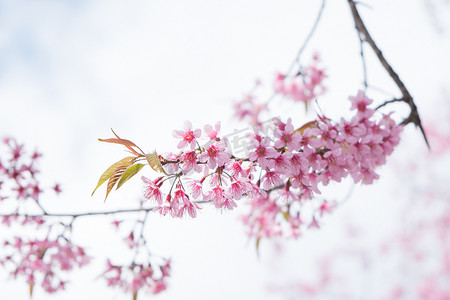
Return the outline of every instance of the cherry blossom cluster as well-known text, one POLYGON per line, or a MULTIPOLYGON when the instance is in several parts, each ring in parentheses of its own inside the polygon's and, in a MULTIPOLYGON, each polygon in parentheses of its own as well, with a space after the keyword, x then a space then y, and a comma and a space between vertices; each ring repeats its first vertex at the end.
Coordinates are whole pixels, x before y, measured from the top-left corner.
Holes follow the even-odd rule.
MULTIPOLYGON (((193 129, 191 122, 186 122, 184 130, 174 132, 174 136, 179 139, 179 153, 169 153, 159 157, 164 169, 164 175, 153 180, 143 177, 146 186, 144 197, 155 201, 161 214, 169 213, 174 217, 182 217, 186 213, 195 218, 199 200, 209 202, 221 209, 233 209, 238 201, 246 195, 249 200, 251 211, 244 219, 249 228, 249 234, 258 238, 279 235, 286 231, 281 224, 286 223, 291 230, 290 235, 297 236, 305 218, 299 214, 304 204, 320 192, 320 187, 325 186, 331 181, 339 182, 350 175, 356 183, 370 184, 378 177, 375 168, 386 163, 386 157, 391 154, 399 141, 402 128, 387 114, 375 117, 375 110, 368 106, 373 102, 361 91, 354 97, 350 97, 351 109, 356 114, 349 120, 342 119, 336 123, 323 116, 296 129, 289 118, 286 123, 276 119, 273 136, 262 135, 257 131, 247 137, 250 141, 248 157, 236 157, 232 153, 228 139, 219 137, 220 123, 213 127, 207 124, 203 133, 200 129, 193 129), (207 140, 201 146, 202 138, 207 140)), ((335 203, 320 200, 307 227, 319 227, 317 220, 323 213, 332 211, 335 203)))
MULTIPOLYGON (((260 114, 265 111, 269 111, 266 103, 261 103, 257 102, 255 95, 252 93, 247 93, 243 98, 243 99, 235 103, 233 107, 234 109, 234 116, 239 120, 244 120, 248 121, 251 125, 256 125, 260 124, 260 114)), ((257 85, 259 85, 259 81, 257 85)))
MULTIPOLYGON (((11 207, 12 213, 1 216, 1 223, 7 226, 17 222, 22 225, 31 224, 44 225, 45 219, 40 216, 29 216, 22 214, 25 210, 38 211, 42 212, 40 205, 40 197, 45 190, 41 185, 37 176, 39 172, 37 168, 37 163, 43 155, 35 150, 31 155, 26 153, 23 144, 19 144, 14 138, 4 138, 1 145, 6 147, 6 155, 0 158, 0 202, 4 202, 11 207)), ((50 189, 57 194, 61 194, 61 188, 59 184, 55 184, 50 189)))
MULTIPOLYGON (((389 225, 385 227, 381 226, 377 231, 378 239, 363 230, 364 225, 353 221, 345 226, 347 236, 340 240, 337 247, 329 246, 329 253, 319 259, 317 266, 318 275, 299 280, 290 283, 272 284, 271 291, 282 294, 284 297, 304 295, 308 299, 327 299, 332 292, 334 298, 354 299, 363 297, 367 299, 398 300, 415 299, 419 300, 440 299, 450 299, 450 231, 450 196, 448 183, 449 171, 441 166, 447 166, 450 158, 449 130, 447 118, 436 118, 436 124, 427 124, 425 128, 432 150, 422 148, 419 152, 413 144, 403 144, 394 162, 395 166, 392 187, 396 193, 395 205, 380 202, 380 207, 393 217, 388 219, 389 225), (361 282, 370 282, 374 288, 366 294, 361 288, 361 282), (406 149, 412 152, 404 155, 406 149), (357 272, 348 272, 354 268, 357 272)), ((450 107, 440 104, 441 112, 432 114, 434 118, 450 107)), ((276 256, 281 257, 281 253, 277 251, 276 256)))
POLYGON ((335 124, 323 117, 300 134, 294 133, 293 128, 289 123, 280 123, 276 135, 281 139, 275 142, 275 149, 284 143, 287 151, 277 157, 282 163, 283 155, 288 156, 283 173, 267 171, 261 179, 262 184, 269 181, 270 185, 263 186, 263 192, 256 197, 250 197, 250 213, 244 217, 244 221, 249 227, 249 234, 258 238, 283 234, 284 229, 289 231, 292 236, 297 237, 300 233, 301 225, 305 223, 306 228, 319 227, 318 219, 326 212, 331 212, 336 203, 324 200, 315 201, 309 215, 301 214, 307 199, 312 199, 315 194, 320 194, 320 186, 325 186, 331 181, 339 182, 347 176, 351 176, 355 183, 371 184, 378 176, 375 171, 376 167, 385 164, 387 156, 391 154, 399 141, 399 137, 402 127, 396 125, 393 119, 388 115, 383 115, 380 120, 372 119, 374 110, 367 107, 372 101, 360 91, 356 97, 350 97, 352 108, 357 114, 349 121, 342 119, 339 123, 335 124), (269 189, 279 185, 283 186, 276 190, 269 189), (298 150, 297 142, 303 146, 298 150), (283 228, 282 223, 289 225, 283 228))
MULTIPOLYGON (((151 210, 147 210, 143 216, 136 215, 132 220, 114 220, 112 223, 116 230, 121 230, 127 232, 123 241, 128 248, 133 256, 132 262, 127 264, 112 264, 110 259, 107 260, 107 265, 102 277, 105 279, 108 286, 120 288, 123 292, 133 294, 133 297, 137 298, 138 292, 143 291, 153 294, 157 294, 163 291, 167 288, 167 282, 170 275, 171 260, 157 256, 151 253, 147 246, 147 241, 144 234, 146 227, 146 221, 151 210), (131 227, 125 225, 130 225, 131 222, 131 227)), ((141 201, 141 208, 144 203, 141 201)))
POLYGON ((124 292, 131 292, 135 297, 140 290, 145 290, 152 294, 157 294, 163 291, 167 288, 167 279, 170 275, 170 260, 166 260, 164 263, 157 266, 148 262, 144 264, 139 264, 133 263, 127 266, 119 265, 113 265, 108 259, 107 268, 103 275, 107 282, 108 286, 121 288, 124 292))
MULTIPOLYGON (((39 285, 48 293, 53 293, 65 288, 67 281, 66 275, 75 268, 85 266, 91 259, 83 248, 73 243, 71 237, 75 220, 91 213, 83 214, 58 213, 54 214, 47 211, 41 197, 46 191, 40 183, 38 177, 39 171, 37 167, 38 160, 42 155, 36 151, 29 155, 25 150, 24 145, 17 143, 16 139, 8 138, 3 140, 3 145, 6 149, 0 158, 0 202, 2 208, 0 225, 10 228, 10 234, 5 234, 0 242, 3 246, 0 252, 0 267, 9 271, 12 277, 24 279, 29 286, 31 296, 35 287, 39 285), (45 238, 38 237, 31 239, 24 237, 28 229, 32 231, 36 230, 45 234, 45 238), (21 230, 16 232, 16 227, 21 230), (14 232, 19 235, 14 236, 14 232)), ((134 225, 130 232, 122 242, 128 246, 132 256, 134 251, 135 258, 131 264, 126 266, 112 266, 109 262, 104 276, 109 286, 119 286, 125 291, 137 295, 138 290, 146 289, 155 294, 160 292, 166 288, 170 269, 170 260, 163 259, 163 263, 141 264, 135 262, 139 252, 147 251, 145 257, 155 260, 146 247, 146 241, 143 233, 147 216, 152 209, 144 209, 141 202, 140 208, 135 209, 135 213, 146 212, 143 219, 139 218, 139 214, 133 219, 134 225)), ((50 189, 59 194, 61 190, 60 186, 56 184, 50 189)), ((113 223, 117 229, 125 222, 116 219, 113 223)), ((103 215, 102 211, 95 214, 103 215)))
POLYGON ((277 73, 274 82, 274 88, 275 92, 297 102, 302 102, 306 104, 312 100, 322 95, 327 90, 323 84, 324 79, 327 77, 324 69, 320 67, 320 56, 316 53, 313 57, 313 62, 305 68, 301 68, 297 73, 292 76, 277 73))
MULTIPOLYGON (((7 226, 13 225, 11 224, 45 226, 46 220, 43 215, 44 211, 40 203, 40 199, 45 190, 42 186, 38 179, 39 171, 37 167, 38 161, 43 155, 36 151, 31 154, 27 154, 24 149, 24 145, 18 143, 14 138, 3 138, 1 145, 6 147, 6 155, 0 157, 0 201, 8 210, 2 209, 2 214, 0 214, 0 224, 7 226), (30 212, 39 212, 31 216, 30 212)), ((58 195, 62 192, 59 183, 50 188, 46 188, 51 190, 58 195)))
MULTIPOLYGON (((42 155, 35 150, 31 155, 26 153, 24 146, 12 138, 4 138, 2 145, 6 147, 6 154, 0 158, 0 201, 6 209, 2 209, 0 225, 11 228, 11 233, 14 232, 15 225, 21 226, 20 234, 23 235, 26 231, 25 226, 30 227, 30 230, 41 230, 48 233, 45 239, 30 239, 18 236, 11 240, 2 241, 4 255, 0 256, 0 264, 7 269, 11 269, 10 273, 14 278, 23 277, 29 285, 31 293, 35 285, 39 284, 45 291, 52 293, 65 288, 66 280, 61 277, 61 273, 66 273, 75 267, 81 267, 89 262, 89 258, 85 253, 84 249, 75 245, 71 242, 67 233, 70 229, 71 224, 48 222, 47 214, 40 201, 45 189, 41 185, 38 179, 39 171, 37 167, 38 160, 42 155)), ((61 191, 60 184, 56 184, 50 189, 58 195, 61 191)), ((3 239, 9 238, 5 233, 3 239)))
POLYGON ((75 245, 63 238, 59 238, 55 240, 44 239, 40 240, 37 239, 26 241, 17 236, 13 241, 7 241, 3 244, 6 250, 11 250, 11 254, 7 255, 4 259, 0 260, 0 265, 13 265, 11 275, 15 278, 23 276, 32 289, 37 283, 47 292, 52 293, 64 288, 67 281, 62 278, 62 272, 66 272, 71 270, 75 267, 81 267, 85 265, 89 262, 89 258, 86 254, 83 248, 75 245))
MULTIPOLYGON (((320 57, 318 53, 314 54, 312 63, 305 67, 300 66, 299 70, 294 75, 277 73, 274 80, 273 85, 275 95, 280 95, 297 102, 303 102, 307 109, 310 102, 326 92, 324 81, 327 76, 325 70, 320 65, 320 57)), ((269 110, 268 103, 261 103, 257 101, 254 91, 261 86, 261 82, 257 81, 253 90, 244 96, 242 100, 234 103, 234 116, 239 120, 244 120, 253 125, 261 125, 261 113, 269 110)))
MULTIPOLYGON (((6 146, 8 154, 4 160, 0 159, 0 201, 4 200, 10 197, 19 200, 26 200, 31 199, 37 202, 43 190, 36 177, 38 170, 36 167, 36 163, 42 155, 35 150, 31 155, 27 155, 24 150, 24 145, 18 143, 14 138, 6 138, 2 140, 2 144, 6 146)), ((54 184, 53 189, 56 193, 60 193, 61 191, 59 184, 54 184)))
MULTIPOLYGON (((40 203, 40 198, 45 189, 42 186, 38 179, 39 170, 37 168, 37 164, 42 155, 36 151, 31 154, 27 154, 24 149, 24 145, 18 143, 14 138, 4 138, 1 144, 6 150, 6 155, 0 157, 0 201, 5 207, 9 207, 9 214, 3 209, 0 218, 0 224, 10 226, 15 223, 22 225, 44 225, 47 220, 38 214, 33 216, 25 212, 43 212, 40 203)), ((57 194, 61 193, 61 189, 59 184, 55 184, 51 190, 57 194)))

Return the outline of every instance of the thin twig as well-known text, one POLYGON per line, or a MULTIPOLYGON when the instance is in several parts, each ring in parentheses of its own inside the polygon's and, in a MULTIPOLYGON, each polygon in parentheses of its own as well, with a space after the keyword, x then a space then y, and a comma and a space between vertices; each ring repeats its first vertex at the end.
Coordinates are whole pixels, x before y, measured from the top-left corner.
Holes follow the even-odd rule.
MULTIPOLYGON (((8 213, 4 214, 0 214, 0 217, 27 217, 31 218, 42 217, 70 217, 75 218, 88 216, 107 215, 120 214, 124 213, 149 212, 153 211, 157 209, 157 207, 151 207, 147 208, 125 209, 118 210, 104 211, 98 211, 79 213, 51 213, 47 212, 44 214, 8 213)), ((195 203, 200 204, 209 203, 210 201, 203 200, 199 201, 195 201, 195 203)))
POLYGON ((315 31, 320 21, 325 5, 326 0, 322 0, 322 3, 314 23, 313 26, 310 31, 303 43, 297 54, 296 58, 294 60, 291 64, 286 73, 286 75, 291 73, 292 70, 297 63, 299 63, 300 58, 307 45, 314 34, 315 31))
POLYGON ((361 36, 361 34, 358 34, 358 35, 360 42, 360 52, 362 64, 363 70, 363 78, 364 92, 367 92, 368 85, 367 68, 365 56, 364 51, 364 42, 361 36))
POLYGON ((364 41, 369 44, 376 55, 378 59, 382 65, 399 89, 402 94, 403 98, 403 102, 407 103, 410 107, 411 111, 409 115, 401 124, 404 125, 411 123, 415 124, 421 131, 428 148, 430 148, 425 132, 423 128, 417 108, 414 102, 412 97, 404 84, 400 79, 398 75, 387 61, 369 33, 359 13, 354 0, 348 0, 349 5, 351 9, 352 14, 358 34, 364 36, 364 41))
POLYGON ((87 216, 108 215, 126 213, 133 213, 137 212, 146 211, 145 212, 154 210, 157 207, 150 207, 152 208, 148 208, 144 209, 143 208, 133 209, 128 209, 109 211, 97 211, 81 213, 48 213, 48 212, 44 214, 21 214, 17 213, 5 214, 0 214, 0 217, 13 216, 24 217, 28 217, 32 218, 37 217, 71 217, 75 218, 87 216))
POLYGON ((369 84, 368 85, 368 89, 370 89, 386 95, 389 96, 395 97, 393 96, 395 95, 391 92, 389 92, 379 87, 369 84))
MULTIPOLYGON (((305 39, 295 58, 284 75, 286 75, 286 76, 291 73, 296 64, 299 64, 300 58, 307 45, 314 34, 319 23, 324 9, 326 0, 322 0, 322 3, 316 18, 312 27, 309 33, 305 39)), ((271 96, 267 99, 266 104, 268 104, 274 99, 277 94, 276 92, 273 92, 271 96)))
POLYGON ((405 102, 405 99, 401 98, 397 99, 394 99, 386 101, 383 103, 377 106, 375 109, 376 110, 380 109, 382 107, 391 103, 398 102, 405 102))

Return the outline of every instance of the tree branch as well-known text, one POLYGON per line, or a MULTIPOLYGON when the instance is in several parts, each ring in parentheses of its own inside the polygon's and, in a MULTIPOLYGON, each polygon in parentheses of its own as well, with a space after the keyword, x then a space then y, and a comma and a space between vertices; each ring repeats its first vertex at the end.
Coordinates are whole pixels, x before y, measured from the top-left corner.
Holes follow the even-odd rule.
POLYGON ((309 33, 305 39, 301 47, 298 52, 296 57, 289 67, 287 72, 285 73, 286 75, 290 73, 296 64, 297 63, 299 63, 300 58, 303 52, 313 35, 319 23, 325 6, 326 0, 322 0, 322 2, 319 11, 312 27, 309 33))
POLYGON ((385 106, 391 103, 398 102, 405 102, 405 99, 402 98, 398 99, 395 98, 395 99, 385 101, 385 102, 377 106, 375 109, 376 110, 380 109, 380 108, 385 106))
MULTIPOLYGON (((107 211, 95 211, 91 212, 73 213, 54 213, 44 212, 40 214, 15 213, 4 213, 0 214, 0 217, 28 217, 32 218, 41 217, 39 218, 46 217, 70 217, 75 218, 88 216, 107 215, 119 214, 126 213, 149 212, 153 211, 158 207, 153 207, 143 208, 127 209, 123 209, 107 211)), ((200 204, 210 203, 211 201, 202 200, 200 201, 195 201, 195 203, 200 204)))
POLYGON ((402 101, 406 103, 410 106, 411 111, 409 115, 401 124, 404 125, 411 123, 415 124, 421 131, 428 148, 430 148, 425 132, 423 128, 417 108, 414 102, 412 97, 404 84, 401 80, 398 75, 387 61, 371 36, 368 31, 359 13, 354 0, 348 0, 349 5, 351 9, 352 14, 358 34, 364 36, 364 41, 368 43, 371 47, 380 62, 391 78, 397 86, 402 94, 402 101))

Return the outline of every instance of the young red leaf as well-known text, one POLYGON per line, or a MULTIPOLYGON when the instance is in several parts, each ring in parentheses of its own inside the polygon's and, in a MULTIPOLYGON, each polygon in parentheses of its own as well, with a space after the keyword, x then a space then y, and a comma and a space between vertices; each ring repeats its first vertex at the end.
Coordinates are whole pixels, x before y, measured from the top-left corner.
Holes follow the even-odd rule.
POLYGON ((114 143, 123 145, 124 146, 137 156, 145 155, 144 154, 144 152, 135 144, 129 140, 123 139, 121 139, 111 128, 111 130, 116 137, 117 138, 103 139, 99 139, 99 141, 110 143, 114 143), (141 153, 138 153, 133 147, 137 148, 141 153))
POLYGON ((97 139, 102 142, 103 142, 120 144, 124 146, 137 156, 138 156, 142 155, 132 148, 133 147, 135 147, 139 149, 139 150, 141 149, 134 144, 134 143, 128 140, 124 139, 108 138, 110 139, 97 139))
MULTIPOLYGON (((143 155, 144 153, 138 146, 131 142, 132 141, 124 140, 127 141, 133 144, 134 145, 130 145, 133 146, 140 150, 140 151, 143 155)), ((114 131, 111 127, 111 130, 116 137, 117 139, 121 139, 114 131)), ((131 149, 127 147, 128 149, 133 150, 131 149)))
POLYGON ((135 158, 136 157, 127 157, 117 162, 108 168, 101 176, 94 191, 93 191, 91 196, 94 194, 98 187, 102 185, 106 180, 108 180, 116 169, 124 166, 128 167, 129 166, 134 162, 135 158))
POLYGON ((131 166, 124 172, 119 181, 116 189, 118 189, 127 181, 132 177, 138 173, 145 165, 143 164, 135 164, 131 166))

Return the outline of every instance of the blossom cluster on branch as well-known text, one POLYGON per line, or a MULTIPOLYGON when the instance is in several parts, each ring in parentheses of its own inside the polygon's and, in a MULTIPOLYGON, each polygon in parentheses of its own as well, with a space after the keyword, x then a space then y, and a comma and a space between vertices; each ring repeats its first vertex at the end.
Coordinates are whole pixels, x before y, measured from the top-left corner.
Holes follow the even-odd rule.
POLYGON ((66 280, 61 277, 61 273, 69 271, 76 267, 81 267, 85 265, 89 262, 89 258, 82 247, 77 246, 61 237, 55 240, 48 239, 23 241, 21 237, 17 237, 12 241, 5 241, 4 246, 6 250, 10 250, 10 254, 0 261, 1 265, 13 265, 11 274, 16 278, 22 276, 30 286, 31 292, 36 283, 39 283, 46 292, 52 293, 65 288, 66 280))
POLYGON ((245 198, 250 211, 242 218, 249 236, 255 239, 258 249, 261 239, 277 236, 299 237, 306 228, 319 228, 322 215, 332 212, 338 203, 319 198, 324 187, 331 182, 339 182, 349 176, 355 183, 372 184, 378 177, 377 168, 385 164, 388 157, 399 143, 403 125, 413 123, 421 129, 426 139, 413 98, 380 51, 364 25, 353 0, 348 0, 362 47, 363 41, 369 43, 379 60, 401 92, 404 98, 387 101, 376 109, 371 106, 373 101, 362 91, 349 98, 352 115, 349 119, 332 120, 323 114, 303 124, 296 119, 275 118, 268 122, 262 122, 260 113, 268 110, 268 104, 276 95, 303 104, 307 110, 311 102, 326 91, 324 80, 327 76, 316 53, 310 66, 295 65, 318 24, 324 5, 324 0, 312 29, 287 74, 277 74, 272 85, 274 94, 266 103, 258 103, 252 93, 234 106, 236 119, 249 121, 254 130, 239 141, 242 152, 232 148, 235 141, 231 135, 222 135, 220 122, 195 129, 190 121, 186 121, 183 130, 175 130, 173 135, 177 140, 177 150, 165 154, 146 153, 130 140, 121 138, 113 131, 115 137, 99 141, 123 145, 131 154, 110 166, 100 177, 93 193, 106 182, 106 199, 111 191, 119 188, 148 165, 158 174, 151 178, 141 176, 145 189, 138 208, 125 210, 78 213, 50 213, 41 199, 45 189, 61 193, 59 184, 43 189, 38 180, 36 162, 41 155, 36 151, 29 157, 25 156, 24 147, 12 139, 5 139, 2 144, 7 146, 7 158, 0 157, 0 205, 9 205, 9 210, 0 214, 2 226, 20 225, 39 230, 39 237, 31 238, 16 236, 5 240, 0 255, 0 266, 5 267, 14 278, 22 276, 29 285, 31 295, 36 284, 51 293, 65 288, 67 280, 64 274, 76 267, 83 267, 92 259, 83 248, 71 239, 75 221, 85 216, 102 215, 115 215, 112 225, 126 235, 118 234, 128 249, 121 262, 108 258, 105 271, 101 275, 108 286, 117 287, 137 299, 139 291, 146 290, 154 295, 166 289, 171 270, 171 259, 155 257, 150 251, 144 234, 149 213, 157 212, 161 215, 177 218, 188 216, 195 218, 202 205, 211 204, 221 210, 232 210, 245 198), (407 103, 411 109, 410 116, 398 125, 392 117, 392 113, 383 114, 377 109, 398 100, 407 103), (134 213, 132 221, 119 218, 121 213, 134 213), (48 222, 55 217, 59 222, 48 222))
MULTIPOLYGON (((167 283, 171 268, 171 260, 159 257, 151 253, 147 245, 147 240, 144 234, 148 214, 153 210, 148 208, 143 216, 139 216, 139 209, 137 209, 137 214, 133 220, 120 220, 116 218, 112 223, 116 230, 124 229, 128 233, 121 241, 128 247, 128 251, 132 256, 131 263, 125 264, 114 263, 108 258, 106 265, 106 269, 102 275, 109 287, 113 287, 121 289, 124 293, 132 293, 133 299, 137 299, 139 291, 145 291, 150 294, 157 294, 163 291, 167 288, 167 283), (131 222, 131 229, 125 225, 131 222)), ((140 209, 144 211, 142 200, 140 203, 140 209)))
MULTIPOLYGON (((320 64, 320 55, 316 52, 313 56, 312 62, 305 66, 300 65, 296 74, 283 74, 279 72, 275 75, 273 82, 273 96, 280 96, 298 102, 304 103, 306 111, 312 101, 325 93, 326 89, 324 81, 327 76, 325 69, 320 64)), ((264 102, 258 102, 252 91, 246 95, 242 100, 236 102, 233 106, 235 119, 244 120, 253 125, 260 125, 263 123, 260 116, 261 112, 269 112, 268 103, 264 102)), ((254 90, 261 86, 261 81, 257 80, 254 90)))
MULTIPOLYGON (((42 155, 36 151, 28 155, 24 146, 12 138, 4 138, 2 142, 0 161, 0 202, 2 209, 0 216, 0 225, 11 230, 10 238, 5 234, 0 241, 2 247, 0 253, 0 267, 8 271, 13 279, 22 278, 30 287, 31 296, 36 286, 40 286, 45 292, 52 293, 65 289, 68 281, 68 273, 77 268, 81 268, 87 265, 93 258, 87 254, 85 248, 76 244, 72 239, 72 233, 76 219, 84 216, 108 214, 104 212, 72 213, 51 213, 44 208, 43 195, 49 192, 60 194, 61 190, 59 183, 45 189, 39 180, 38 160, 42 155), (30 232, 34 232, 30 238, 30 232)), ((143 232, 147 215, 152 209, 147 209, 144 216, 136 215, 135 219, 131 221, 131 229, 124 225, 127 221, 121 220, 116 216, 112 223, 116 229, 124 228, 125 232, 129 230, 122 242, 130 248, 130 263, 112 264, 109 258, 106 263, 106 270, 102 275, 108 286, 118 287, 137 298, 138 290, 145 290, 156 295, 167 288, 167 278, 170 274, 170 259, 159 258, 149 252, 143 232)), ((140 208, 135 209, 134 213, 139 213, 143 210, 141 202, 140 208)), ((114 211, 114 215, 119 215, 123 211, 114 211)))
MULTIPOLYGON (((20 144, 13 138, 4 138, 2 145, 6 147, 8 154, 5 160, 0 160, 0 200, 11 208, 9 214, 2 210, 2 226, 10 227, 17 225, 24 226, 23 230, 38 230, 42 233, 47 233, 42 238, 28 238, 24 236, 16 236, 11 240, 5 240, 2 244, 4 253, 0 257, 0 265, 10 269, 10 273, 14 278, 23 277, 30 287, 31 294, 35 285, 39 284, 46 291, 51 293, 65 288, 66 281, 63 277, 63 273, 71 270, 75 267, 82 267, 90 261, 83 248, 72 243, 70 239, 70 225, 59 224, 51 222, 46 218, 46 213, 41 203, 41 196, 45 191, 38 179, 39 171, 37 167, 38 161, 42 155, 36 151, 29 155, 25 152, 24 145, 20 144)), ((58 195, 61 191, 60 184, 55 184, 51 189, 58 195)))
MULTIPOLYGON (((333 299, 355 299, 359 298, 389 300, 397 300, 416 299, 421 300, 450 299, 450 211, 449 174, 446 168, 450 159, 450 127, 444 126, 449 124, 450 106, 445 103, 437 105, 441 112, 433 114, 434 120, 423 124, 433 150, 414 147, 413 142, 406 141, 398 149, 400 155, 394 158, 395 168, 390 168, 393 172, 388 190, 392 189, 392 194, 397 195, 394 206, 391 198, 377 202, 386 215, 391 216, 386 221, 388 225, 376 229, 376 238, 370 228, 364 228, 365 214, 358 220, 346 220, 340 223, 347 234, 340 239, 337 245, 327 245, 325 255, 316 258, 318 274, 300 280, 296 278, 289 282, 270 283, 269 287, 271 292, 288 297, 304 297, 308 299, 329 299, 331 294, 333 299), (404 155, 406 149, 412 152, 404 155), (366 285, 369 289, 360 289, 366 285)), ((281 245, 272 259, 276 260, 283 256, 281 245)))
MULTIPOLYGON (((144 197, 155 201, 161 214, 165 215, 169 212, 172 217, 182 217, 187 213, 192 217, 196 217, 196 211, 201 208, 197 201, 205 201, 220 209, 232 209, 237 206, 236 202, 246 196, 251 207, 250 212, 244 219, 249 228, 249 234, 258 238, 280 235, 285 231, 281 223, 287 223, 291 231, 289 235, 297 236, 305 216, 301 215, 302 206, 320 192, 320 187, 325 186, 331 181, 338 182, 350 175, 356 183, 370 184, 378 177, 375 168, 386 163, 386 157, 391 154, 399 142, 402 126, 396 124, 389 114, 374 116, 375 111, 369 107, 372 101, 361 91, 354 97, 350 97, 351 109, 356 113, 351 119, 334 122, 323 116, 296 129, 289 118, 286 123, 276 118, 272 135, 265 135, 257 130, 248 136, 249 142, 249 157, 237 157, 233 155, 227 138, 220 138, 220 123, 213 127, 207 124, 203 133, 200 129, 193 129, 190 122, 186 123, 184 130, 174 132, 174 136, 180 140, 178 146, 181 151, 158 156, 164 175, 152 180, 142 177, 146 187, 144 197), (201 147, 202 137, 208 141, 201 147)), ((331 211, 333 204, 322 200, 313 216, 309 218, 309 226, 318 226, 317 218, 325 212, 331 211)))
POLYGON ((306 105, 311 101, 324 94, 326 90, 323 82, 326 77, 325 70, 320 65, 320 57, 318 53, 315 53, 313 57, 313 62, 305 68, 300 68, 294 76, 288 76, 278 72, 274 81, 274 89, 275 93, 282 95, 297 102, 302 102, 306 105))
POLYGON ((166 281, 170 274, 170 259, 161 265, 155 270, 150 263, 140 264, 132 264, 129 266, 113 265, 108 259, 107 268, 103 275, 103 276, 107 281, 108 286, 116 286, 121 288, 126 292, 131 292, 136 297, 139 290, 146 288, 149 293, 156 294, 166 289, 167 285, 166 281))

